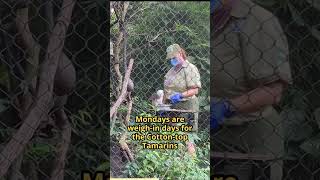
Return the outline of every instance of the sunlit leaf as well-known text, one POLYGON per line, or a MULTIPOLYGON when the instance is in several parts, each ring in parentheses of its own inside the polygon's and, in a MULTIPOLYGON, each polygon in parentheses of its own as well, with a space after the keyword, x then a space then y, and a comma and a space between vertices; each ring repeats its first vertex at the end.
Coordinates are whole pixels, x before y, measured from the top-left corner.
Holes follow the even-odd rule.
POLYGON ((110 163, 109 162, 105 162, 103 163, 96 168, 96 171, 104 171, 108 169, 109 169, 110 165, 110 163))

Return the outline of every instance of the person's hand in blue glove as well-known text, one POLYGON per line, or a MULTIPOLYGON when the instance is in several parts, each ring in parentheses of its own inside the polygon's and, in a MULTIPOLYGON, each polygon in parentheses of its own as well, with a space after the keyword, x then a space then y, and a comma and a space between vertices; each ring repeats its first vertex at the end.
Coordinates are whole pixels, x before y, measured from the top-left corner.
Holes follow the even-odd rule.
POLYGON ((171 103, 174 104, 175 104, 181 101, 183 97, 182 94, 183 93, 174 93, 170 98, 171 103))
POLYGON ((229 101, 225 100, 220 100, 222 101, 212 101, 210 107, 210 123, 211 129, 215 129, 218 128, 219 124, 222 124, 225 118, 227 118, 233 116, 235 113, 235 111, 231 110, 231 105, 229 101))

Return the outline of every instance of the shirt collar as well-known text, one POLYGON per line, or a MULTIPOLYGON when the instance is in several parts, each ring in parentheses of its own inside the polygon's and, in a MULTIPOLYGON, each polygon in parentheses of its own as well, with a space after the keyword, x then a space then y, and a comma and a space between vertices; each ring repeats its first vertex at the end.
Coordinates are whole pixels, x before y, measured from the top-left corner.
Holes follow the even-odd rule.
POLYGON ((182 65, 177 69, 175 68, 177 67, 172 67, 170 71, 173 71, 177 73, 178 72, 183 68, 189 67, 188 66, 190 62, 187 60, 185 61, 184 61, 182 65))
POLYGON ((187 60, 185 60, 182 65, 183 68, 185 68, 189 65, 189 61, 187 60))

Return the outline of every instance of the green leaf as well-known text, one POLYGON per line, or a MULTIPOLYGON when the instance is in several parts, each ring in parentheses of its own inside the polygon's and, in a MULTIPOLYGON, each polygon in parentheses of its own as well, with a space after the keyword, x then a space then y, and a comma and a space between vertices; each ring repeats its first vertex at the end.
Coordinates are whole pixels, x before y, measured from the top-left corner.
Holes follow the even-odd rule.
POLYGON ((204 96, 200 96, 199 98, 198 96, 199 101, 199 105, 201 106, 205 106, 209 104, 210 104, 210 102, 208 98, 209 97, 204 96))
POLYGON ((210 105, 206 105, 208 106, 204 106, 203 109, 206 111, 210 111, 210 105))
POLYGON ((7 68, 5 66, 0 64, 0 84, 2 84, 7 87, 9 82, 9 78, 7 68))
POLYGON ((313 37, 320 41, 320 32, 317 28, 316 26, 313 26, 310 31, 313 37))
POLYGON ((306 141, 300 145, 300 148, 304 150, 306 152, 312 155, 317 158, 319 158, 320 156, 320 134, 319 134, 314 137, 306 141))
POLYGON ((306 114, 304 111, 292 108, 293 109, 288 109, 281 112, 281 116, 283 120, 284 132, 285 139, 289 141, 300 141, 309 137, 310 137, 313 132, 313 130, 311 126, 305 119, 306 118, 306 114))
POLYGON ((10 103, 11 102, 6 99, 0 99, 0 113, 6 110, 7 110, 8 106, 9 108, 10 103))
POLYGON ((137 164, 135 163, 132 164, 133 168, 138 169, 139 168, 137 164))
POLYGON ((313 7, 320 11, 320 1, 316 0, 306 0, 306 2, 307 2, 313 7))
POLYGON ((96 168, 96 171, 104 171, 108 169, 109 167, 109 163, 107 162, 105 162, 103 163, 96 168))
POLYGON ((314 111, 314 116, 317 123, 319 130, 320 128, 320 107, 318 108, 314 111))
POLYGON ((144 166, 148 164, 148 160, 144 159, 146 160, 143 160, 143 164, 144 166))
POLYGON ((305 26, 305 23, 303 19, 300 15, 298 10, 289 2, 288 5, 290 11, 293 19, 297 24, 301 26, 305 26))
POLYGON ((201 140, 197 134, 193 133, 189 133, 188 135, 191 142, 198 141, 200 141, 201 140))
POLYGON ((40 159, 49 155, 53 153, 54 149, 51 145, 47 144, 39 143, 35 144, 30 148, 30 149, 28 153, 32 156, 31 157, 35 158, 39 158, 40 159))

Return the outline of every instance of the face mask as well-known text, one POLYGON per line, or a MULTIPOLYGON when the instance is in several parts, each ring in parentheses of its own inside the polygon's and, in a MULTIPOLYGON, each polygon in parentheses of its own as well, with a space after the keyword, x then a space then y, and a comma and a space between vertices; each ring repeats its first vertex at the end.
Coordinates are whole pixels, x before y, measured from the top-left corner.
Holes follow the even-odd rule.
POLYGON ((170 61, 171 65, 175 67, 176 66, 179 64, 179 60, 176 58, 172 58, 170 61))

